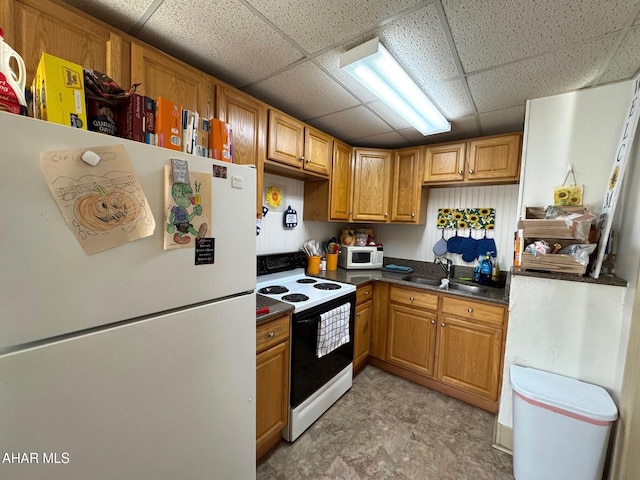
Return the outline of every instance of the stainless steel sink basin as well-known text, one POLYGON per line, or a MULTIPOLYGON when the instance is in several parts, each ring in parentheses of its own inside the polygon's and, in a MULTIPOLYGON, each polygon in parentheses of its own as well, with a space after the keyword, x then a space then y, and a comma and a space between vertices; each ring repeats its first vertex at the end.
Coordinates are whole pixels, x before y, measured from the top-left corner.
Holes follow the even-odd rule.
POLYGON ((411 274, 401 278, 403 279, 401 280, 415 283, 432 286, 439 286, 441 282, 440 279, 436 279, 422 276, 421 275, 411 274))
POLYGON ((448 288, 450 290, 456 290, 470 293, 479 294, 486 292, 486 288, 480 286, 474 285, 465 284, 457 283, 449 283, 448 288))

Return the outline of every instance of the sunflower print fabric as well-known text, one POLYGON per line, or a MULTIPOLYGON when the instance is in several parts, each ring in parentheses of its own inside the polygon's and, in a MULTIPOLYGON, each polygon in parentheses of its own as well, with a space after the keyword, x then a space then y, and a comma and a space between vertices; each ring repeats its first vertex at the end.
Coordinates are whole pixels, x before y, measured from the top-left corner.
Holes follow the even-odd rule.
POLYGON ((460 209, 444 208, 438 210, 437 227, 449 229, 485 229, 483 230, 493 229, 495 225, 495 209, 491 208, 476 208, 460 209))

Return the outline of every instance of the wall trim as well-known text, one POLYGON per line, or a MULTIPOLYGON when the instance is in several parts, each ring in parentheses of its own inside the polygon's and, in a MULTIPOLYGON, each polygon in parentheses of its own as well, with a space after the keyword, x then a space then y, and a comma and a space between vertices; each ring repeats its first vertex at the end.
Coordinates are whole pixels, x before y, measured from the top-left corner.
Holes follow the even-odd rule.
POLYGON ((494 426, 493 441, 493 447, 508 454, 513 455, 513 429, 504 425, 500 424, 496 419, 494 426))

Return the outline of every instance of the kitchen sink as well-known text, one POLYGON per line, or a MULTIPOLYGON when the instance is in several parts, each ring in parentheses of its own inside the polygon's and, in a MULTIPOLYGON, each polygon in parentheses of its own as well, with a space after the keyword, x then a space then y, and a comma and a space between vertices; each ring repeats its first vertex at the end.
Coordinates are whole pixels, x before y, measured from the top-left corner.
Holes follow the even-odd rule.
POLYGON ((439 286, 442 280, 427 277, 419 275, 412 274, 406 276, 401 279, 404 281, 406 281, 425 285, 434 286, 439 286))
POLYGON ((486 288, 480 286, 474 285, 465 284, 457 283, 449 283, 448 290, 455 290, 464 292, 477 294, 481 294, 486 292, 486 288))

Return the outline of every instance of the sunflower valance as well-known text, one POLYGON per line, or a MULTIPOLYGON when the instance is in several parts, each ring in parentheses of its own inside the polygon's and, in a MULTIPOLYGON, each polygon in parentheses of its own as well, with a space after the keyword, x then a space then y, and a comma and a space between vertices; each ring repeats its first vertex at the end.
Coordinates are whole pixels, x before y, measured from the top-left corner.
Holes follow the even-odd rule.
POLYGON ((482 229, 486 230, 493 229, 495 225, 495 209, 491 208, 470 208, 464 209, 444 208, 438 210, 437 227, 445 229, 482 229))

